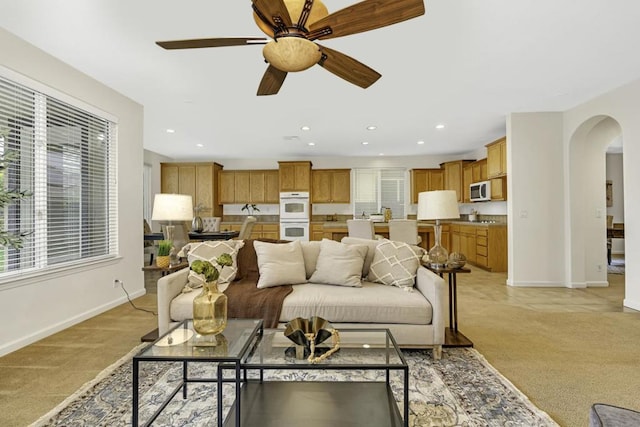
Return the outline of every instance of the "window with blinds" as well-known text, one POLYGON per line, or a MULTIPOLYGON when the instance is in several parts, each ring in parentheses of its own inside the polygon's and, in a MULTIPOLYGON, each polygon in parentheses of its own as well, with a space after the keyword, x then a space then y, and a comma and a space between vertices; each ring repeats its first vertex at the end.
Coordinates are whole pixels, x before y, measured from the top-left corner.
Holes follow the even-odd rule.
POLYGON ((406 170, 394 168, 392 169, 354 169, 354 217, 359 217, 363 215, 368 216, 373 213, 382 213, 382 208, 390 208, 392 211, 393 218, 405 218, 406 207, 405 202, 405 194, 406 170))
POLYGON ((14 236, 24 234, 22 247, 0 246, 0 280, 29 274, 116 256, 117 250, 116 124, 95 114, 0 76, 0 150, 5 168, 1 171, 0 182, 4 189, 28 190, 32 196, 19 200, 5 203, 0 216, 0 229, 14 236))

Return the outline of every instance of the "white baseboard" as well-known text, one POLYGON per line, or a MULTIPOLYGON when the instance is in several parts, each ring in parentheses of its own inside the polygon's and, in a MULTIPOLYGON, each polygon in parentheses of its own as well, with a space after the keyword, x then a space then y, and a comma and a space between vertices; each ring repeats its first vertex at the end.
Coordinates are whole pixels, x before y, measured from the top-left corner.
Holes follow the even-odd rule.
MULTIPOLYGON (((65 329, 120 305, 129 301, 125 295, 110 302, 94 308, 85 312, 69 318, 63 321, 38 331, 29 335, 0 346, 0 356, 3 356, 65 329)), ((146 294, 146 290, 142 289, 138 291, 130 293, 131 300, 146 294)))
POLYGON ((624 307, 639 311, 640 311, 640 301, 635 300, 631 300, 627 298, 626 297, 623 301, 623 305, 624 307))
POLYGON ((544 281, 518 281, 516 282, 511 280, 507 280, 507 285, 514 287, 568 287, 564 283, 560 282, 544 281))

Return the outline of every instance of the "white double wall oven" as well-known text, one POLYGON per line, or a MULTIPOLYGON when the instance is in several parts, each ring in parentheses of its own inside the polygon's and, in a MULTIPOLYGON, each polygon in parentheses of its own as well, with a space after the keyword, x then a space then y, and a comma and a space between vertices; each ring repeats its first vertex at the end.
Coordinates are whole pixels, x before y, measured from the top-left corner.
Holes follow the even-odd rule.
POLYGON ((280 192, 280 239, 287 240, 294 240, 309 241, 310 203, 310 199, 309 192, 280 192))

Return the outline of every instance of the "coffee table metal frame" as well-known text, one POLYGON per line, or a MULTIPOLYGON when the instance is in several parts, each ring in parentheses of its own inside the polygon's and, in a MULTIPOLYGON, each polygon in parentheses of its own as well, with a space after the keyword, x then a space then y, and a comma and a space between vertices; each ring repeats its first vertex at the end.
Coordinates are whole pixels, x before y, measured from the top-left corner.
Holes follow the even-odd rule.
MULTIPOLYGON (((222 396, 222 382, 235 382, 236 401, 239 403, 235 406, 235 415, 236 425, 240 425, 241 378, 241 361, 248 351, 256 345, 263 333, 263 321, 254 319, 229 319, 227 327, 222 334, 231 333, 228 344, 230 349, 234 345, 240 348, 232 355, 194 355, 193 350, 198 347, 192 339, 169 347, 153 347, 161 340, 180 328, 193 330, 193 325, 191 320, 184 321, 177 325, 140 352, 133 359, 133 395, 132 426, 137 427, 139 423, 139 366, 141 362, 182 362, 182 380, 152 416, 143 425, 149 427, 182 388, 183 399, 187 399, 187 383, 217 382, 217 399, 218 427, 222 426, 223 419, 222 396), (188 362, 209 362, 218 363, 216 378, 188 378, 188 362), (235 369, 235 378, 225 378, 222 374, 223 369, 235 369)), ((201 347, 206 351, 206 347, 201 347)))
MULTIPOLYGON (((404 401, 402 424, 407 427, 409 419, 409 390, 408 365, 391 332, 386 329, 350 328, 339 330, 342 341, 348 341, 348 335, 357 333, 372 334, 384 334, 385 347, 379 347, 375 349, 386 353, 386 362, 358 363, 339 363, 340 351, 326 360, 313 365, 305 360, 296 360, 291 363, 284 356, 284 349, 293 344, 285 338, 285 344, 276 347, 278 351, 282 349, 282 359, 267 358, 265 361, 261 352, 270 351, 264 349, 268 336, 272 334, 284 336, 282 330, 274 329, 268 329, 264 331, 256 345, 242 357, 241 365, 244 375, 243 382, 245 387, 272 383, 289 383, 293 388, 301 382, 273 381, 264 382, 264 370, 334 370, 338 371, 361 370, 370 370, 385 371, 387 399, 393 402, 398 420, 400 414, 390 386, 390 371, 400 371, 403 379, 403 403, 404 401), (247 370, 259 370, 259 380, 247 379, 247 370), (396 363, 389 362, 394 359, 396 363)), ((228 416, 224 426, 240 426, 237 418, 232 420, 228 416)), ((234 404, 242 419, 242 410, 238 409, 240 404, 240 394, 234 404)), ((341 382, 321 382, 326 388, 341 382)), ((357 384, 371 384, 375 382, 358 382, 357 384)), ((361 347, 357 351, 372 351, 361 347)), ((384 422, 384 425, 389 425, 389 422, 384 422)), ((352 347, 348 350, 357 349, 352 347)), ((394 423, 390 425, 398 425, 394 423)))

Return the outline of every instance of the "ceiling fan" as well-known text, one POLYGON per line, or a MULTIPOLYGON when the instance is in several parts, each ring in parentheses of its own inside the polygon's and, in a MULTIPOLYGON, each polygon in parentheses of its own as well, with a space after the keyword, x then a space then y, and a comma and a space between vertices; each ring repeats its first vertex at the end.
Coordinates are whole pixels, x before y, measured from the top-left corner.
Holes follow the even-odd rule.
POLYGON ((423 0, 365 0, 330 14, 321 0, 252 0, 253 14, 256 24, 271 39, 258 37, 240 38, 217 38, 165 41, 155 43, 166 49, 184 49, 264 44, 263 55, 269 65, 261 81, 257 92, 257 96, 277 94, 288 73, 305 70, 317 64, 346 81, 366 89, 382 76, 373 69, 346 55, 315 43, 315 40, 324 40, 372 30, 404 21, 425 14, 423 0))

